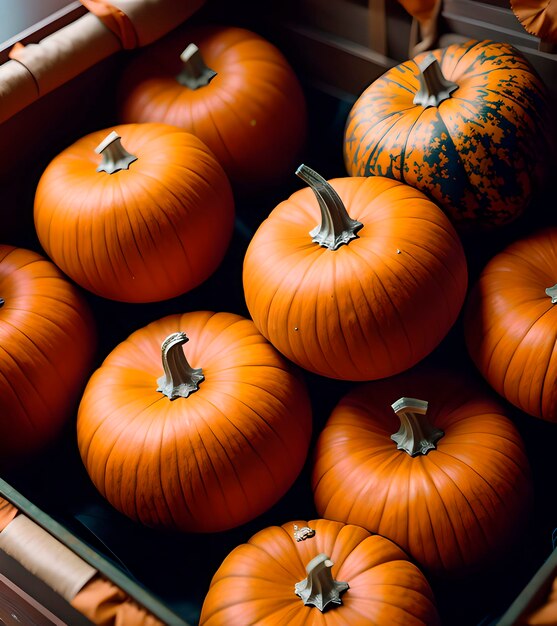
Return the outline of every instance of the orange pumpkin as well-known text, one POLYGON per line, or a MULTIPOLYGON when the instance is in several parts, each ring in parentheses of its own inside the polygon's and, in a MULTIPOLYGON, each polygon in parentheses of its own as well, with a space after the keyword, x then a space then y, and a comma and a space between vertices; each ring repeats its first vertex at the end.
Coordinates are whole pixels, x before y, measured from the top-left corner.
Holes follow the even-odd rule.
POLYGON ((228 555, 214 576, 202 607, 200 626, 251 626, 257 624, 268 626, 370 626, 380 624, 401 624, 417 626, 436 626, 439 622, 432 592, 424 576, 399 547, 381 536, 371 534, 360 527, 322 519, 308 521, 298 521, 264 529, 236 548, 228 555))
POLYGON ((528 204, 540 179, 542 162, 547 152, 548 101, 545 89, 535 71, 518 50, 505 43, 471 41, 422 54, 389 70, 366 89, 354 105, 347 120, 344 143, 345 166, 352 176, 373 175, 388 176, 418 188, 440 205, 460 229, 488 229, 511 221, 520 215, 528 204))
POLYGON ((0 245, 0 384, 0 465, 25 460, 26 456, 41 449, 54 439, 77 407, 78 398, 91 368, 96 348, 96 335, 93 320, 86 304, 77 291, 51 262, 33 251, 6 245, 0 245))
POLYGON ((256 232, 246 252, 243 271, 244 292, 249 311, 258 329, 279 351, 303 368, 324 376, 347 380, 368 380, 390 376, 410 367, 430 353, 444 337, 456 319, 463 303, 467 285, 467 267, 461 243, 445 214, 420 192, 408 186, 383 177, 360 177, 335 179, 328 182, 303 165, 298 173, 311 187, 300 190, 276 207, 256 232))
POLYGON ((36 193, 34 210, 36 231, 44 250, 63 271, 84 288, 106 298, 129 302, 145 302, 165 300, 189 291, 208 278, 221 262, 232 235, 234 216, 233 197, 228 179, 210 151, 198 138, 175 127, 159 124, 118 125, 107 137, 107 130, 94 132, 80 139, 53 159, 42 175, 36 193))
POLYGON ((237 526, 265 511, 283 495, 295 480, 305 461, 311 433, 311 410, 305 386, 288 365, 258 332, 251 321, 230 313, 193 312, 162 318, 137 331, 113 350, 88 383, 78 411, 78 444, 85 467, 98 490, 119 510, 133 519, 150 526, 200 532, 213 532, 237 526))
POLYGON ((488 394, 478 382, 451 371, 424 370, 420 368, 386 380, 360 386, 346 395, 333 411, 317 441, 312 481, 317 512, 324 517, 358 525, 389 538, 403 548, 425 568, 436 574, 466 574, 494 560, 509 548, 523 526, 532 500, 531 476, 522 440, 500 404, 488 394))
POLYGON ((134 60, 123 77, 120 93, 121 119, 125 122, 163 122, 178 126, 196 135, 212 150, 238 190, 253 193, 278 183, 293 167, 305 142, 307 120, 305 99, 297 77, 279 50, 260 36, 241 28, 225 26, 205 26, 185 31, 163 40, 134 60))
POLYGON ((472 359, 483 376, 497 392, 526 413, 557 423, 557 365, 556 361, 557 321, 557 228, 546 228, 514 242, 488 262, 470 293, 464 317, 466 344, 472 359))

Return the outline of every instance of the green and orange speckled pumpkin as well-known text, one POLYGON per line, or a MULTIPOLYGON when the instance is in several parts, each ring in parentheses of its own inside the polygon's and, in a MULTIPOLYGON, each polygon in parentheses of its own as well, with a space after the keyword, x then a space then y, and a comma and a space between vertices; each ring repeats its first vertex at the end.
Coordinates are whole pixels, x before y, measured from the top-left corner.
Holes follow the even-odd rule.
POLYGON ((347 120, 344 150, 347 171, 351 176, 374 175, 388 176, 414 186, 427 194, 443 208, 461 230, 488 229, 511 221, 520 215, 526 207, 541 176, 541 159, 545 157, 545 134, 547 130, 547 98, 544 86, 526 59, 509 44, 470 41, 420 55, 391 69, 367 88, 354 105, 347 120))

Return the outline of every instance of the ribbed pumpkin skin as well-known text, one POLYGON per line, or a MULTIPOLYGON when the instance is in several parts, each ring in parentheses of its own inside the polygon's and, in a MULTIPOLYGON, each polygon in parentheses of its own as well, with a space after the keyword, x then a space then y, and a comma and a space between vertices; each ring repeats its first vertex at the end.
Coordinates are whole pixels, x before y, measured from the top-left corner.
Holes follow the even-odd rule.
POLYGON ((352 176, 377 175, 392 177, 422 190, 445 210, 460 230, 487 229, 512 221, 520 215, 528 204, 540 176, 540 165, 547 152, 547 104, 545 90, 537 75, 524 57, 509 44, 471 41, 464 44, 454 44, 432 53, 438 60, 445 77, 459 85, 458 89, 437 107, 414 106, 413 99, 419 89, 418 66, 428 52, 389 70, 366 89, 351 109, 345 129, 344 155, 347 171, 352 176))
POLYGON ((87 290, 109 299, 130 302, 145 302, 165 300, 189 291, 210 276, 222 260, 232 235, 234 216, 234 205, 230 185, 224 172, 206 146, 194 136, 171 126, 159 124, 122 125, 92 133, 80 139, 53 159, 41 177, 36 193, 34 210, 36 230, 42 246, 53 261, 69 276, 87 290), (110 130, 115 130, 122 138, 122 146, 139 158, 127 169, 111 174, 95 171, 101 159, 94 151, 110 130))
POLYGON ((257 331, 251 321, 230 313, 193 312, 163 318, 137 331, 113 350, 89 381, 78 411, 78 444, 84 464, 94 484, 113 506, 128 516, 149 526, 199 532, 213 532, 237 526, 265 511, 285 493, 300 472, 306 457, 311 431, 311 410, 305 386, 280 356, 257 331), (206 378, 190 397, 171 400, 156 390, 158 378, 162 375, 161 344, 168 335, 183 330, 191 340, 183 347, 188 361, 193 368, 201 367, 206 378))
POLYGON ((490 385, 510 402, 531 415, 553 422, 557 421, 557 366, 556 362, 557 328, 557 309, 544 290, 557 284, 557 228, 548 228, 513 243, 489 261, 472 290, 466 306, 464 325, 467 348, 473 361, 490 385))
POLYGON ((5 302, 0 308, 0 438, 0 465, 23 459, 52 441, 77 407, 78 399, 91 368, 96 348, 96 334, 93 320, 88 308, 78 292, 52 263, 33 251, 0 244, 0 296, 5 302))
POLYGON ((322 220, 315 196, 309 188, 299 190, 275 208, 254 235, 245 255, 243 274, 244 293, 250 314, 259 330, 280 352, 305 369, 327 377, 348 380, 369 380, 390 376, 410 367, 430 353, 445 336, 459 314, 467 288, 467 267, 461 243, 445 215, 419 191, 390 179, 379 177, 349 177, 329 181, 342 199, 350 216, 364 224, 357 238, 333 251, 312 242, 309 232, 322 220))
POLYGON ((232 551, 226 558, 214 576, 202 608, 200 626, 308 626, 369 626, 373 625, 436 626, 439 622, 431 590, 425 578, 416 566, 409 561, 407 555, 390 541, 377 535, 373 536, 362 528, 323 519, 308 521, 299 521, 266 528, 232 551), (310 560, 321 553, 327 554, 334 563, 332 574, 335 580, 347 582, 351 587, 341 595, 342 605, 330 607, 323 613, 313 606, 304 606, 303 602, 294 592, 294 585, 307 577, 306 566, 310 560), (294 523, 300 528, 306 525, 315 530, 315 536, 299 542, 293 538, 294 523))
POLYGON ((412 555, 420 565, 437 575, 462 575, 492 561, 511 545, 527 516, 532 497, 530 470, 521 439, 513 424, 505 417, 503 408, 473 381, 451 373, 412 371, 387 380, 360 386, 345 396, 333 411, 317 442, 312 482, 318 513, 324 517, 363 526, 392 540, 412 555), (434 425, 446 432, 433 451, 413 457, 397 447, 390 437, 399 430, 399 420, 390 405, 403 396, 429 401, 427 414, 434 425))
POLYGON ((214 153, 236 187, 246 193, 258 191, 277 183, 294 169, 305 142, 307 122, 305 98, 297 77, 280 51, 260 36, 242 28, 206 26, 184 31, 153 46, 133 62, 124 74, 120 90, 120 116, 123 122, 161 122, 176 125, 198 136, 214 153), (176 79, 182 66, 179 55, 190 42, 197 45, 207 66, 218 73, 209 84, 194 90, 180 84, 176 79))

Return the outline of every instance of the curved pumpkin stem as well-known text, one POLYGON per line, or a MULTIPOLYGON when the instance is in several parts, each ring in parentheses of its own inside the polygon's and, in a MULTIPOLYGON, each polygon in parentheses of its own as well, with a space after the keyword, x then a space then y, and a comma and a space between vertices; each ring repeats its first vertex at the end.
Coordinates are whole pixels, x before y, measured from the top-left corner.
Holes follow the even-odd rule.
POLYGON ((96 147, 95 152, 102 155, 102 160, 96 171, 99 172, 103 171, 112 174, 120 170, 129 169, 130 164, 137 160, 137 156, 133 155, 126 150, 121 143, 121 138, 114 130, 96 147))
POLYGON ((312 241, 330 249, 335 250, 344 244, 357 237, 357 231, 362 228, 363 224, 351 218, 338 194, 327 181, 312 169, 303 164, 296 170, 296 175, 309 185, 315 194, 321 211, 322 223, 309 233, 312 237, 312 241))
POLYGON ((428 406, 428 402, 412 398, 402 397, 391 405, 400 420, 401 424, 400 430, 395 434, 391 435, 391 439, 397 443, 397 449, 403 450, 411 456, 424 455, 430 450, 436 448, 436 443, 445 433, 441 430, 433 426, 425 416, 428 406))
POLYGON ((347 582, 340 582, 333 579, 331 569, 334 564, 327 555, 322 553, 311 560, 306 567, 307 574, 307 578, 295 584, 295 592, 303 601, 305 605, 313 605, 323 612, 330 604, 339 605, 343 603, 339 595, 350 588, 347 582))
POLYGON ((551 303, 553 304, 557 303, 557 283, 553 286, 545 289, 545 293, 551 298, 551 303))
POLYGON ((180 55, 183 65, 182 71, 176 76, 176 80, 182 85, 194 90, 207 85, 218 74, 206 65, 198 48, 194 43, 190 43, 180 55))
POLYGON ((420 88, 414 97, 413 103, 424 107, 437 106, 442 102, 450 97, 452 92, 459 88, 459 85, 445 78, 443 74, 440 66, 436 58, 430 54, 418 65, 419 70, 418 79, 420 84, 420 88))
POLYGON ((165 395, 171 400, 181 397, 187 398, 192 393, 198 390, 200 381, 201 382, 205 379, 201 368, 192 368, 189 364, 185 356, 182 346, 189 340, 185 333, 181 332, 177 332, 170 335, 164 340, 161 347, 164 375, 157 380, 158 386, 157 390, 165 395))

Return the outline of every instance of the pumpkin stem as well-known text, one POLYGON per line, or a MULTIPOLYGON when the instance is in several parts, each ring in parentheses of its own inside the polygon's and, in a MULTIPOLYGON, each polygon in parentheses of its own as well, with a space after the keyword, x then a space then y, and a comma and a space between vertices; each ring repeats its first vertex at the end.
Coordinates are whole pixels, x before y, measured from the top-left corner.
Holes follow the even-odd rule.
POLYGON ((309 185, 315 194, 321 211, 321 224, 308 233, 312 236, 312 241, 330 249, 335 250, 344 244, 357 237, 356 233, 364 224, 350 218, 344 205, 338 194, 330 184, 314 170, 302 164, 296 171, 296 175, 309 185))
POLYGON ((545 293, 551 298, 551 303, 553 304, 557 303, 557 283, 553 286, 545 289, 545 293))
POLYGON ((103 171, 111 174, 121 170, 128 169, 131 163, 137 160, 137 156, 131 154, 125 149, 121 143, 121 138, 114 130, 96 147, 95 152, 102 155, 102 161, 95 171, 99 172, 103 171))
POLYGON ((436 58, 430 53, 418 66, 419 70, 418 79, 420 84, 420 88, 414 97, 413 103, 424 107, 439 106, 440 103, 449 98, 452 92, 458 89, 459 85, 445 78, 443 74, 440 66, 436 58))
POLYGON ((303 601, 305 605, 312 605, 318 608, 322 612, 331 604, 339 605, 342 604, 340 594, 349 589, 348 583, 334 580, 332 576, 331 569, 334 564, 327 555, 322 553, 312 559, 306 567, 307 574, 307 578, 295 584, 295 592, 303 601))
POLYGON ((395 434, 391 435, 391 439, 397 443, 397 449, 404 450, 411 456, 424 455, 430 450, 436 448, 436 443, 445 433, 441 430, 433 426, 425 416, 428 406, 428 402, 412 398, 402 397, 391 405, 400 420, 401 424, 400 430, 395 434))
POLYGON ((190 43, 181 54, 180 57, 184 65, 180 73, 176 76, 176 80, 182 85, 194 90, 207 85, 218 74, 206 65, 198 48, 194 43, 190 43))
POLYGON ((161 347, 164 375, 157 379, 158 386, 157 390, 167 396, 170 400, 174 400, 179 397, 187 398, 192 393, 198 390, 200 382, 204 380, 204 376, 201 368, 192 368, 189 364, 185 356, 182 346, 189 340, 185 333, 181 332, 177 332, 170 335, 164 340, 161 347))

